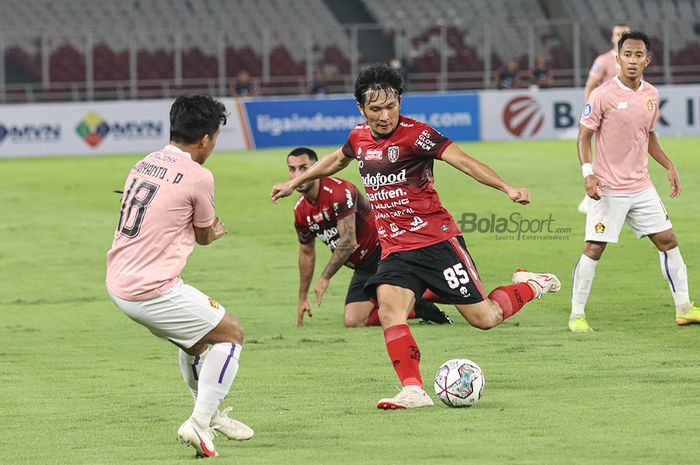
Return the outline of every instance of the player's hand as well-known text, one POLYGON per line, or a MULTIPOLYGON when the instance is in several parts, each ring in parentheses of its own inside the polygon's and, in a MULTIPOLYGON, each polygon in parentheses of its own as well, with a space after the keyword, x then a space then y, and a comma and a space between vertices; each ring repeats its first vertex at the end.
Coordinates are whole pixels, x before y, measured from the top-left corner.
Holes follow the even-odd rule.
POLYGON ((319 308, 322 302, 323 297, 327 289, 330 281, 326 278, 321 277, 317 283, 316 288, 315 286, 314 292, 316 296, 316 303, 319 308))
POLYGON ((531 196, 529 190, 526 188, 522 188, 511 186, 505 188, 505 192, 509 197, 513 201, 520 204, 525 205, 530 203, 531 196))
POLYGON ((304 313, 308 313, 309 317, 312 317, 312 308, 310 302, 308 298, 300 299, 298 304, 297 315, 297 326, 302 328, 303 324, 304 313))
POLYGON ((212 226, 213 230, 214 240, 221 238, 223 236, 228 233, 228 231, 224 226, 223 222, 217 217, 213 225, 212 226))
POLYGON ((674 165, 668 171, 668 177, 669 183, 671 188, 670 197, 673 198, 680 196, 681 192, 681 185, 680 178, 674 165))
POLYGON ((602 184, 599 178, 594 174, 585 177, 585 186, 586 194, 591 198, 595 200, 601 200, 602 191, 601 190, 602 184))
POLYGON ((270 194, 270 198, 273 203, 277 204, 278 199, 286 197, 290 195, 294 192, 294 188, 292 186, 292 180, 287 182, 279 183, 274 185, 270 194))

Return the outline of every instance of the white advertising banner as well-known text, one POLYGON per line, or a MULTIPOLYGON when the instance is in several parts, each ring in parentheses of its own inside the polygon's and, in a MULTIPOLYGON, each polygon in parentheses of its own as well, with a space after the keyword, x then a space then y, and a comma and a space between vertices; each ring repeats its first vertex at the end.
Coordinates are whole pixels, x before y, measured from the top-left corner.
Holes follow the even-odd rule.
MULTIPOLYGON (((148 153, 167 144, 169 137, 169 111, 173 100, 142 100, 134 101, 66 103, 13 105, 0 105, 0 157, 67 155, 113 154, 118 153, 148 153)), ((230 113, 227 124, 222 130, 217 143, 217 150, 247 149, 245 133, 240 120, 240 112, 233 99, 221 99, 230 113)))
MULTIPOLYGON (((481 140, 554 139, 574 139, 577 135, 579 118, 584 105, 582 88, 569 89, 494 91, 481 91, 480 112, 481 140)), ((685 86, 659 86, 661 115, 656 131, 661 135, 678 136, 700 135, 700 85, 687 85, 685 86)))

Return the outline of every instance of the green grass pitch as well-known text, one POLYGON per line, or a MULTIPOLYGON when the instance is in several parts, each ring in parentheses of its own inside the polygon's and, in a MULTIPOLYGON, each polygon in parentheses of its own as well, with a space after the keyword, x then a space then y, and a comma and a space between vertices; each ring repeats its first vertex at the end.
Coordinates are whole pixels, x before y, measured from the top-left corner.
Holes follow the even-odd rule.
MULTIPOLYGON (((575 209, 584 192, 573 141, 464 144, 467 151, 493 167, 512 183, 532 189, 533 203, 526 207, 514 205, 501 193, 481 186, 443 163, 436 161, 436 185, 445 205, 458 220, 462 212, 506 216, 519 211, 526 219, 553 217, 555 227, 571 230, 558 240, 498 240, 491 232, 464 235, 487 289, 506 283, 517 266, 557 273, 563 282, 562 292, 532 303, 498 328, 486 332, 471 328, 452 307, 444 307, 456 320, 454 327, 411 325, 422 352, 422 374, 432 396, 432 376, 443 361, 458 357, 474 359, 486 373, 485 397, 472 409, 450 409, 438 403, 435 408, 395 412, 379 411, 373 406, 379 398, 395 394, 398 381, 388 361, 380 328, 344 329, 340 312, 350 271, 344 269, 333 281, 323 305, 301 330, 295 327, 297 284, 297 246, 292 224, 292 199, 273 207, 267 198, 272 183, 286 178, 285 149, 215 154, 207 165, 217 178, 217 210, 231 233, 211 246, 196 248, 182 277, 220 302, 243 322, 247 337, 238 377, 224 405, 234 404, 234 415, 255 428, 256 436, 246 444, 217 440, 221 464, 640 464, 700 464, 700 405, 700 327, 676 327, 671 295, 661 274, 658 255, 648 239, 637 241, 626 228, 619 244, 608 248, 598 269, 587 312, 596 334, 574 335, 567 331, 571 271, 582 249, 584 218, 575 209)), ((178 370, 176 349, 127 319, 108 299, 104 287, 104 261, 118 217, 119 196, 114 193, 139 155, 0 160, 0 341, 0 426, 0 462, 8 465, 83 464, 181 464, 193 462, 193 450, 176 444, 176 429, 191 411, 191 399, 178 370)), ((664 172, 651 160, 651 173, 671 216, 687 265, 692 296, 700 296, 700 162, 697 138, 661 140, 678 167, 684 188, 681 198, 670 201, 664 172)), ((317 272, 330 255, 318 245, 317 272)), ((358 182, 356 164, 339 175, 358 182)))

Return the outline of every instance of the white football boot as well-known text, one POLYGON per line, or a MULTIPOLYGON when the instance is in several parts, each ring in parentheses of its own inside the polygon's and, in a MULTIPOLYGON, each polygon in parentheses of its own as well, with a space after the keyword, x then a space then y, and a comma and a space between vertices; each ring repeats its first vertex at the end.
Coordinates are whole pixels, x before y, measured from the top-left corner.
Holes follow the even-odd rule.
POLYGON ((240 421, 230 418, 228 415, 232 408, 231 406, 221 411, 216 411, 210 422, 210 426, 230 439, 241 441, 248 440, 253 437, 254 433, 253 429, 252 429, 240 421))
POLYGON ((540 299, 545 294, 549 292, 557 293, 561 288, 561 284, 558 278, 554 274, 548 273, 535 273, 524 270, 516 270, 512 277, 512 283, 525 283, 530 284, 534 291, 536 299, 540 299))
POLYGON ((410 385, 404 387, 397 395, 391 398, 385 398, 380 400, 377 404, 377 408, 386 410, 391 409, 401 409, 427 407, 433 406, 434 404, 432 400, 427 394, 422 387, 418 386, 410 385))
POLYGON ((214 457, 218 456, 213 440, 214 432, 211 427, 203 428, 192 418, 188 418, 180 427, 177 434, 179 443, 191 446, 195 449, 197 457, 214 457))

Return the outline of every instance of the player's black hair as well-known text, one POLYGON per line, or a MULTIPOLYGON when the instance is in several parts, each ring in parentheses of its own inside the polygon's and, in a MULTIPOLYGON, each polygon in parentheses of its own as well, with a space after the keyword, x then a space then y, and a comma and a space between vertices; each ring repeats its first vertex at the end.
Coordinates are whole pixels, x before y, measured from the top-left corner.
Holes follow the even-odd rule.
POLYGON ((315 151, 309 148, 305 147, 299 147, 292 150, 287 156, 287 158, 300 156, 307 155, 310 159, 314 161, 318 161, 317 155, 315 151))
POLYGON ((170 140, 174 142, 193 144, 206 135, 213 136, 221 125, 226 125, 228 114, 223 103, 207 95, 184 95, 178 97, 171 106, 170 115, 170 140))
POLYGON ((403 79, 400 73, 395 69, 386 64, 373 64, 361 71, 358 75, 354 85, 354 94, 358 103, 363 106, 367 99, 367 94, 370 93, 370 102, 377 99, 381 91, 385 91, 386 93, 393 92, 399 99, 403 91, 403 79))
POLYGON ((626 32, 622 34, 618 42, 618 51, 620 51, 623 45, 626 40, 641 40, 645 45, 648 55, 650 52, 650 41, 648 36, 644 32, 637 30, 631 30, 633 31, 626 32))

